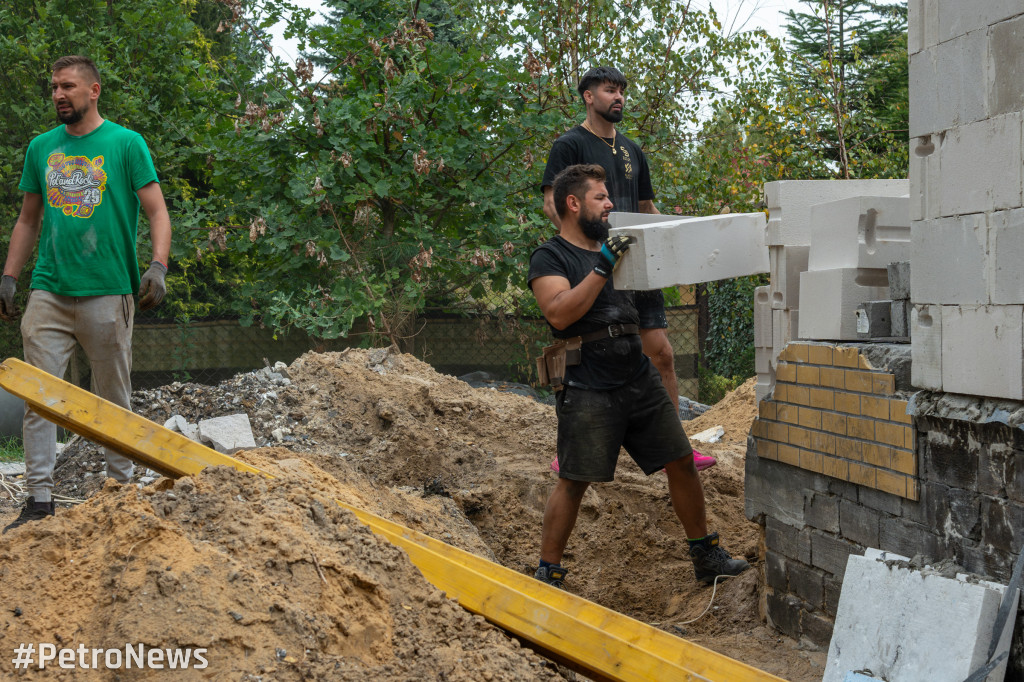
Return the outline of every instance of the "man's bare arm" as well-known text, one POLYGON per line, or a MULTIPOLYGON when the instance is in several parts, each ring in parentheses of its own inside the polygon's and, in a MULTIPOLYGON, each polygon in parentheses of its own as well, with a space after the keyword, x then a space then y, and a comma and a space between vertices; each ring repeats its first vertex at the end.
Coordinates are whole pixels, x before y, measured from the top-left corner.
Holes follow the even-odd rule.
POLYGON ((25 265, 31 256, 39 237, 43 207, 43 196, 39 194, 26 192, 24 196, 21 211, 13 229, 3 274, 18 278, 25 265))
POLYGON ((136 191, 150 224, 150 233, 152 245, 152 259, 157 261, 166 266, 168 262, 171 240, 171 223, 160 185, 156 182, 151 182, 136 191))
POLYGON ((640 213, 656 214, 660 214, 660 212, 655 205, 653 200, 644 200, 639 202, 638 206, 640 213))
POLYGON ((543 206, 544 212, 551 221, 557 230, 560 230, 560 220, 554 203, 552 186, 544 186, 542 190, 544 199, 543 206))
POLYGON ((569 280, 564 277, 554 275, 538 277, 531 282, 532 289, 544 316, 553 327, 561 331, 580 319, 590 310, 608 279, 592 272, 575 287, 570 287, 569 280))

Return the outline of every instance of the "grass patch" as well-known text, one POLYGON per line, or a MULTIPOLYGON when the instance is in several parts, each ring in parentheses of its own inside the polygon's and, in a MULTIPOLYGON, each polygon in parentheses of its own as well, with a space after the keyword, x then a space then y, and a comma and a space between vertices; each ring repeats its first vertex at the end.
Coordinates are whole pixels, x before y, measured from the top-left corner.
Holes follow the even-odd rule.
POLYGON ((16 437, 9 437, 5 438, 0 438, 0 462, 20 462, 24 460, 24 451, 21 439, 16 437))

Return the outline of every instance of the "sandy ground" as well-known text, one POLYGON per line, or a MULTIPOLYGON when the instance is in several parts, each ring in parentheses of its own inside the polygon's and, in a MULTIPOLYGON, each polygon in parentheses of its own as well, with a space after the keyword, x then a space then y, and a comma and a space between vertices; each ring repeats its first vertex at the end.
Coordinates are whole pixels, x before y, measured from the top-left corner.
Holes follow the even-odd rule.
MULTIPOLYGON (((240 456, 282 477, 272 483, 223 469, 175 482, 161 479, 146 487, 102 485, 95 448, 86 442, 70 448, 60 465, 59 490, 89 499, 88 503, 0 537, 0 597, 9 608, 0 615, 0 653, 31 639, 108 646, 130 642, 210 649, 209 678, 196 670, 194 679, 413 679, 517 680, 579 677, 553 666, 448 600, 422 579, 402 552, 375 538, 328 500, 343 499, 528 574, 536 566, 542 511, 556 476, 547 468, 554 454, 554 409, 522 396, 472 387, 411 357, 378 350, 305 355, 288 368, 291 385, 274 392, 276 426, 286 413, 292 438, 280 447, 262 448, 240 456)), ((685 427, 690 434, 720 424, 727 430, 722 442, 697 448, 718 458, 719 465, 702 473, 710 527, 720 532, 724 547, 754 563, 753 569, 712 589, 695 582, 683 532, 671 508, 663 474, 646 477, 623 455, 616 481, 589 489, 565 559, 569 591, 794 682, 821 679, 825 656, 766 628, 759 614, 760 532, 743 514, 743 464, 746 436, 755 413, 752 381, 685 427)), ((150 405, 148 416, 158 422, 189 409, 193 420, 208 402, 220 414, 242 406, 262 429, 255 400, 225 401, 214 391, 182 389, 166 392, 179 398, 150 405)), ((0 523, 5 524, 18 513, 14 502, 0 499, 0 523)))

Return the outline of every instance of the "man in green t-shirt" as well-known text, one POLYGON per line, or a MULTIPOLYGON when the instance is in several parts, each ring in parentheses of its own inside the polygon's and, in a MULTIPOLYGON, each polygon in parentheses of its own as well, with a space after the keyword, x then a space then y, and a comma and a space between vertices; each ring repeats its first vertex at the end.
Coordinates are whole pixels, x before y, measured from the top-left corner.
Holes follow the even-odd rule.
MULTIPOLYGON (((101 89, 99 73, 90 58, 68 55, 56 61, 52 70, 52 100, 62 125, 33 139, 29 145, 19 188, 24 194, 20 215, 14 227, 0 285, 0 319, 13 322, 21 315, 14 302, 17 280, 38 242, 39 250, 30 285, 31 290, 21 327, 26 362, 57 376, 64 375, 77 341, 90 359, 93 392, 130 410, 131 341, 134 315, 133 294, 138 292, 142 311, 157 305, 163 299, 171 236, 170 219, 147 146, 141 136, 99 116, 97 104, 101 89), (140 205, 149 219, 153 253, 150 267, 140 279, 136 248, 136 237, 140 205)), ((53 473, 56 457, 56 427, 26 407, 23 429, 28 499, 19 517, 3 531, 54 514, 53 473)), ((107 474, 122 484, 131 481, 132 461, 106 448, 107 474)))

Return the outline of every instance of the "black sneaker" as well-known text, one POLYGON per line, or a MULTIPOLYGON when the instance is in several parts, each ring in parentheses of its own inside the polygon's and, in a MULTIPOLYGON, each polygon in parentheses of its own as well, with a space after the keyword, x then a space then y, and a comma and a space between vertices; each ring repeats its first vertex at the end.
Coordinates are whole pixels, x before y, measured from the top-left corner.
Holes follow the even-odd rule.
POLYGON ((749 568, 748 562, 742 559, 733 559, 719 544, 719 536, 717 532, 707 536, 690 548, 689 554, 693 564, 697 580, 706 584, 710 584, 719 576, 736 576, 749 568))
POLYGON ((33 496, 29 496, 18 517, 13 522, 6 526, 0 534, 4 534, 11 529, 16 528, 30 521, 37 521, 55 514, 55 505, 53 501, 47 502, 36 502, 33 496))
POLYGON ((535 573, 534 578, 560 589, 564 589, 563 583, 567 570, 558 564, 545 567, 539 567, 535 573))

